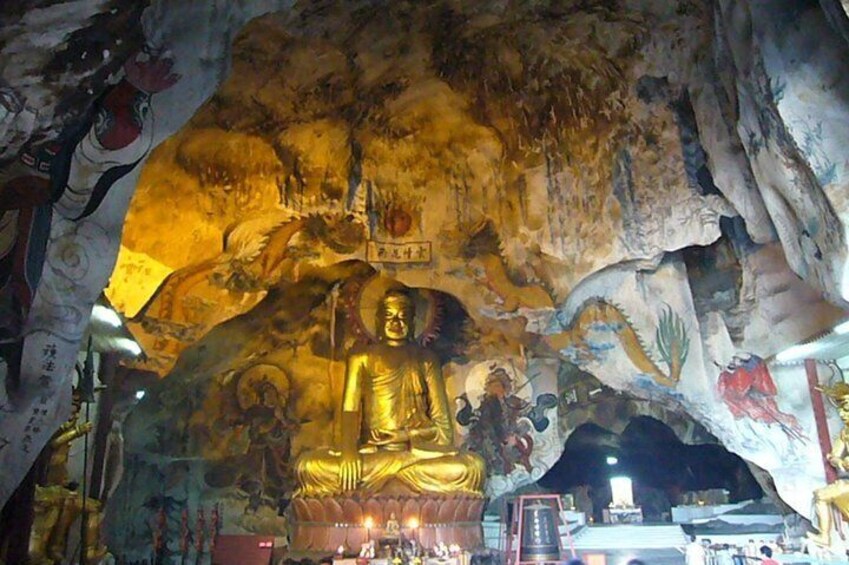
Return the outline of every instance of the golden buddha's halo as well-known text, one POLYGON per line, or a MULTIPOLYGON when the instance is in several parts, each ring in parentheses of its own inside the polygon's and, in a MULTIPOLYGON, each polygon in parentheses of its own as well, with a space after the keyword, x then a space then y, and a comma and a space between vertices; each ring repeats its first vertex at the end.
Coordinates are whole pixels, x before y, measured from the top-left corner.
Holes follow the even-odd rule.
POLYGON ((413 329, 415 340, 428 341, 434 338, 438 332, 437 321, 437 299, 430 290, 418 288, 410 288, 391 278, 378 274, 363 282, 357 294, 354 312, 357 318, 356 322, 371 340, 378 340, 378 334, 376 324, 376 318, 380 302, 387 291, 392 290, 399 290, 406 291, 413 300, 415 305, 415 325, 413 329))

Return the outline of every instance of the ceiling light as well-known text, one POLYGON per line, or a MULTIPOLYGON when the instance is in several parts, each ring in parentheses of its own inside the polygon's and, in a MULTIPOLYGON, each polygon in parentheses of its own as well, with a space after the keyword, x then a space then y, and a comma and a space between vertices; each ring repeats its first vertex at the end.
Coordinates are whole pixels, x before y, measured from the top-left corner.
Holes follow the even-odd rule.
POLYGON ((776 361, 781 362, 786 362, 806 358, 822 349, 822 346, 814 342, 803 344, 792 346, 776 355, 776 361))
POLYGON ((117 328, 122 326, 123 322, 117 312, 110 308, 99 304, 94 304, 92 311, 92 319, 106 324, 113 327, 117 328))
POLYGON ((135 392, 135 396, 136 400, 140 400, 144 398, 146 393, 146 391, 144 390, 139 390, 135 392))
POLYGON ((135 357, 139 356, 142 352, 142 348, 138 343, 131 339, 125 338, 115 338, 115 345, 117 349, 130 353, 131 355, 135 357))
POLYGON ((606 464, 612 466, 618 464, 618 458, 614 456, 607 456, 606 459, 606 464))

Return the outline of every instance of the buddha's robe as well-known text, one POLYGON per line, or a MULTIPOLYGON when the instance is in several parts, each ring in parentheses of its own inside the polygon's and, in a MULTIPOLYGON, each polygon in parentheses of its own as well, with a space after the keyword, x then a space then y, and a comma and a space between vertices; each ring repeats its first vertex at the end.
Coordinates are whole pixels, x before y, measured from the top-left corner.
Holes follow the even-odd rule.
MULTIPOLYGON (((415 344, 396 346, 378 344, 349 355, 342 411, 360 413, 359 452, 362 462, 362 474, 357 493, 376 493, 390 480, 394 478, 415 492, 481 494, 485 472, 484 461, 474 453, 461 453, 453 446, 454 436, 445 388, 438 359, 433 353, 415 344), (412 440, 388 445, 375 445, 372 440, 372 430, 411 432, 412 440)), ((340 476, 341 457, 338 451, 325 449, 308 452, 299 458, 296 469, 300 496, 342 495, 340 476)))

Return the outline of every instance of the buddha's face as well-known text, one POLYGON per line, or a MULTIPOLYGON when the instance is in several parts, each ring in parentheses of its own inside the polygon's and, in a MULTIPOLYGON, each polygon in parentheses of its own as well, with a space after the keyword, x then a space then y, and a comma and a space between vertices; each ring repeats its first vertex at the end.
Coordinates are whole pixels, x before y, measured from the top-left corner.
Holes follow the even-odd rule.
POLYGON ((406 297, 394 295, 385 297, 382 308, 382 316, 379 322, 383 336, 389 343, 406 341, 410 338, 413 321, 413 309, 412 304, 406 297))

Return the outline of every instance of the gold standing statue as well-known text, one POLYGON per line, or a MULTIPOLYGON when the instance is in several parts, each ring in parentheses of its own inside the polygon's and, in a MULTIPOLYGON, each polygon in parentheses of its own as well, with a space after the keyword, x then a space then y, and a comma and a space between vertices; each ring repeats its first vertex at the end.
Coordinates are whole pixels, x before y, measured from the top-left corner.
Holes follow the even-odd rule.
POLYGON ((351 493, 377 494, 392 478, 415 493, 460 494, 481 495, 485 472, 484 461, 476 454, 458 451, 454 445, 454 433, 440 363, 435 354, 413 341, 415 307, 411 297, 401 290, 389 290, 380 301, 376 322, 378 342, 348 355, 341 414, 341 447, 339 451, 326 449, 307 452, 300 457, 296 466, 299 496, 329 496, 351 493))
MULTIPOLYGON (((826 547, 831 545, 831 534, 833 522, 833 511, 839 512, 845 519, 849 520, 849 479, 844 478, 814 491, 815 509, 818 522, 819 534, 808 533, 809 540, 826 547)), ((840 433, 834 441, 831 451, 828 456, 829 463, 841 473, 849 473, 849 383, 840 383, 831 387, 824 388, 823 392, 831 398, 838 408, 838 413, 844 425, 840 433)))
MULTIPOLYGON (((68 421, 62 425, 49 442, 49 456, 45 480, 35 486, 34 505, 34 516, 29 545, 29 560, 32 565, 50 565, 64 562, 70 529, 82 514, 83 496, 69 481, 67 466, 72 442, 90 432, 93 425, 89 422, 79 424, 78 419, 81 402, 75 390, 73 399, 72 412, 68 421)), ((86 539, 86 555, 88 563, 97 563, 105 556, 107 549, 100 541, 100 532, 103 515, 101 501, 85 498, 86 539)))

